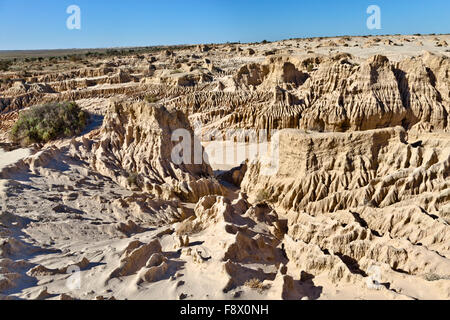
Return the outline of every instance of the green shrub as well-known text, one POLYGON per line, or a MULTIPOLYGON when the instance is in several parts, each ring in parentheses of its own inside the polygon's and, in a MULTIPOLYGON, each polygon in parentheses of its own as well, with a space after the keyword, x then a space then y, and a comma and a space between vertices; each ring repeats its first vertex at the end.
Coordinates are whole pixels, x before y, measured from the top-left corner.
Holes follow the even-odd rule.
POLYGON ((270 194, 268 191, 264 190, 259 190, 255 198, 256 202, 260 202, 267 201, 269 200, 271 195, 270 194))
POLYGON ((8 60, 0 60, 0 71, 8 71, 9 68, 12 64, 12 62, 8 60))
POLYGON ((128 184, 131 186, 138 186, 138 178, 139 178, 138 174, 133 172, 134 173, 129 173, 127 179, 128 184))
POLYGON ((155 103, 159 101, 158 97, 154 95, 146 95, 144 99, 146 102, 151 103, 155 103))
POLYGON ((40 106, 36 106, 20 114, 19 118, 11 130, 10 135, 13 142, 26 146, 35 143, 47 142, 59 138, 70 137, 80 133, 84 129, 88 122, 89 118, 89 114, 81 109, 78 105, 73 103, 60 103, 48 104, 40 106))
POLYGON ((79 62, 83 59, 79 56, 77 55, 71 55, 69 58, 70 61, 73 62, 79 62))
POLYGON ((440 275, 433 273, 428 273, 424 275, 424 279, 429 282, 443 280, 450 280, 450 275, 440 275))

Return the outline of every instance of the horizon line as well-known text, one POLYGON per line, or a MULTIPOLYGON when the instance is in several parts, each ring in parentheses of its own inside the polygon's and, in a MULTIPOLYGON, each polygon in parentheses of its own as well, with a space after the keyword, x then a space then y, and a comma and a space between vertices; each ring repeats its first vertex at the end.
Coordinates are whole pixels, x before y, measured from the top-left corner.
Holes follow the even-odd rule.
POLYGON ((96 50, 119 49, 148 48, 180 47, 185 47, 199 45, 214 45, 237 44, 251 44, 260 43, 266 41, 272 43, 290 40, 299 40, 325 38, 359 37, 375 37, 398 36, 423 36, 446 35, 450 35, 450 33, 425 33, 403 34, 398 33, 394 34, 371 34, 351 35, 347 34, 343 35, 325 36, 304 37, 286 38, 275 40, 266 40, 250 42, 232 41, 214 43, 214 42, 191 43, 181 44, 168 44, 146 45, 129 45, 125 46, 105 47, 87 47, 59 48, 50 48, 28 49, 0 49, 0 53, 11 52, 50 51, 79 50, 96 50))

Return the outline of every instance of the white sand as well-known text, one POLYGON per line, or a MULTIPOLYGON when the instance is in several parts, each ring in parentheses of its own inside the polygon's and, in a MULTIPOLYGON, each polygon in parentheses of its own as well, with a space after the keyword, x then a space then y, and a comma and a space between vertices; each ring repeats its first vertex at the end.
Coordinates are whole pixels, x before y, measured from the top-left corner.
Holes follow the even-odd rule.
MULTIPOLYGON (((19 149, 9 152, 5 152, 4 150, 0 149, 0 172, 6 167, 13 164, 22 159, 30 155, 31 153, 29 149, 19 149)), ((3 191, 5 180, 0 179, 0 193, 3 191)))

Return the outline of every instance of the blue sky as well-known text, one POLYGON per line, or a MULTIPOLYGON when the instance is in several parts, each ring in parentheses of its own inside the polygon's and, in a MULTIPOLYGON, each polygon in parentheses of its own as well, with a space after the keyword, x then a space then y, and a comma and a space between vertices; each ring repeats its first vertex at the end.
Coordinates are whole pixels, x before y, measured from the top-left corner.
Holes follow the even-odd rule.
POLYGON ((165 44, 184 44, 232 42, 249 42, 267 40, 277 40, 296 37, 375 34, 450 33, 450 0, 315 0, 311 1, 297 0, 143 0, 0 0, 0 50, 75 48, 91 48, 129 46, 143 46, 165 44), (366 28, 367 7, 374 4, 381 8, 382 30, 370 30, 366 28), (68 30, 65 22, 69 16, 66 12, 67 6, 75 4, 81 8, 81 30, 68 30))

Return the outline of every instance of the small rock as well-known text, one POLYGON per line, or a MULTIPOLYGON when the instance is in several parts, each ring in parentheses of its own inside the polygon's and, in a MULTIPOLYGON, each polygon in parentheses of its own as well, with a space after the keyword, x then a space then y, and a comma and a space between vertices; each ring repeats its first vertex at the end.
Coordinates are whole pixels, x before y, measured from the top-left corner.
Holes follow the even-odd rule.
POLYGON ((181 295, 180 293, 179 300, 185 300, 187 298, 187 294, 182 293, 181 295))
POLYGON ((44 287, 34 299, 35 300, 44 300, 50 297, 51 295, 48 293, 47 288, 48 287, 44 287))
POLYGON ((59 300, 65 301, 69 301, 74 300, 76 299, 67 294, 64 293, 59 296, 59 300))

